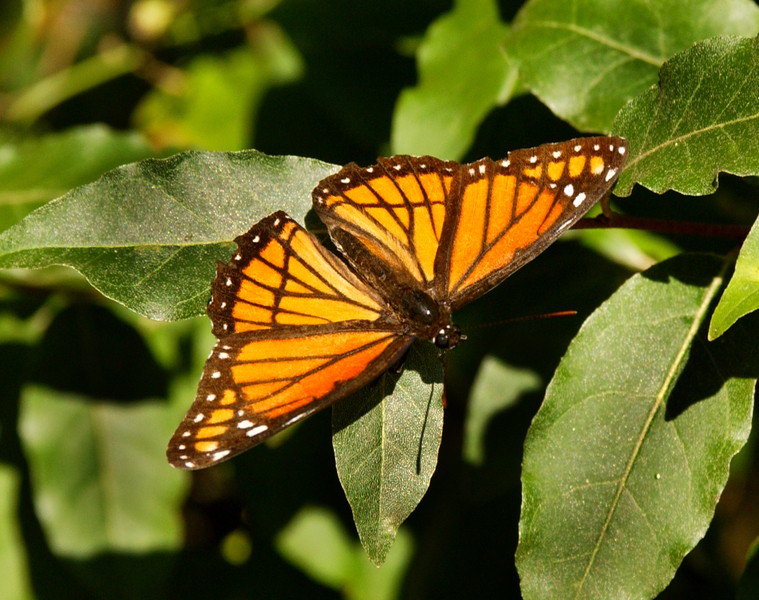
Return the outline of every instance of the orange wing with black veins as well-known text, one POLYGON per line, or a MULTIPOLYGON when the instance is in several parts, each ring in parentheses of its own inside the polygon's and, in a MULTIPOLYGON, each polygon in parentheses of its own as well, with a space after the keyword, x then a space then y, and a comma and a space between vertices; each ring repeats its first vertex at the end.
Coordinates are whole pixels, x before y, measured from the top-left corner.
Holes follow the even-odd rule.
POLYGON ((173 466, 186 469, 203 468, 244 451, 291 424, 359 388, 384 372, 411 343, 381 299, 284 212, 279 212, 264 219, 236 240, 239 249, 228 265, 219 263, 208 310, 218 341, 205 365, 195 401, 170 441, 167 456, 173 466))

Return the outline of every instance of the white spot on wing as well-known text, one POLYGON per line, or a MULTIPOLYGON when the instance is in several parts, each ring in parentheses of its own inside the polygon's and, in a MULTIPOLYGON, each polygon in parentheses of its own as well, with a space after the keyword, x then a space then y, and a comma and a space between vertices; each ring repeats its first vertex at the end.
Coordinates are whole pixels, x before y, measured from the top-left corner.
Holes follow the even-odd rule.
POLYGON ((215 461, 217 461, 231 453, 230 452, 230 450, 223 450, 213 454, 212 459, 215 461))
POLYGON ((479 170, 480 174, 485 174, 486 168, 487 167, 483 164, 482 163, 479 167, 479 170))
POLYGON ((220 378, 221 374, 219 371, 215 371, 211 374, 211 378, 216 379, 220 378))
POLYGON ((196 423, 198 423, 204 419, 204 415, 201 413, 200 413, 196 415, 193 421, 196 423))
POLYGON ((350 183, 350 178, 346 178, 348 177, 341 179, 341 183, 346 184, 350 183))
POLYGON ((368 167, 367 169, 366 167, 366 172, 371 173, 373 173, 374 169, 373 167, 368 167))
POLYGON ((218 358, 221 359, 227 359, 229 358, 229 354, 225 352, 221 352, 218 354, 218 358))
POLYGON ((616 169, 609 169, 604 180, 608 182, 609 181, 616 175, 616 169))
POLYGON ((581 206, 582 202, 586 199, 586 195, 584 192, 580 192, 574 200, 573 203, 575 207, 581 206))
POLYGON ((582 148, 583 147, 579 144, 574 146, 574 151, 576 152, 580 152, 580 151, 582 148))
POLYGON ((505 168, 509 167, 510 164, 510 160, 506 159, 504 160, 503 160, 501 164, 505 168))
POLYGON ((238 428, 243 429, 247 429, 253 426, 253 422, 249 420, 242 420, 244 421, 240 421, 237 425, 238 428))
POLYGON ((571 197, 574 193, 574 188, 572 184, 570 183, 565 186, 564 190, 564 194, 571 197))
POLYGON ((553 158, 554 158, 558 159, 561 155, 562 154, 560 150, 557 150, 552 153, 553 158))
POLYGON ((537 162, 538 158, 536 155, 534 155, 529 158, 529 162, 532 164, 534 164, 537 162))
POLYGON ((290 425, 306 417, 309 413, 305 412, 299 414, 287 421, 284 425, 285 427, 290 425))
POLYGON ((185 431, 184 433, 183 431, 182 437, 189 437, 191 435, 189 431, 185 431))
POLYGON ((622 146, 618 147, 618 149, 619 155, 624 155, 626 151, 626 148, 622 146))
POLYGON ((475 169, 474 168, 470 168, 469 170, 469 174, 472 175, 476 174, 475 173, 475 169))
POLYGON ((188 461, 189 462, 185 462, 185 466, 188 468, 193 468, 195 467, 195 463, 188 461))
POLYGON ((593 147, 595 151, 598 151, 600 147, 600 145, 595 143, 593 147))
POLYGON ((260 240, 260 236, 257 235, 253 238, 252 242, 254 243, 258 243, 260 240))
POLYGON ((212 393, 210 394, 208 394, 206 398, 207 401, 212 401, 216 399, 216 395, 212 393))
POLYGON ((264 431, 268 430, 268 426, 264 425, 258 425, 260 426, 255 427, 247 432, 246 431, 246 436, 249 437, 254 437, 259 434, 264 432, 264 431))

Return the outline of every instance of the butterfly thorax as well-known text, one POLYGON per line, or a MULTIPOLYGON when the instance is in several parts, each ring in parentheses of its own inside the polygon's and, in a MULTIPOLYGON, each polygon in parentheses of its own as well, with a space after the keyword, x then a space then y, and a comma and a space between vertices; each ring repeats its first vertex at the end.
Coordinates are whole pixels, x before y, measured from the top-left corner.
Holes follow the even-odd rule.
POLYGON ((449 304, 436 301, 431 294, 420 288, 418 282, 406 275, 402 269, 394 268, 390 262, 381 260, 356 237, 350 233, 340 228, 335 228, 330 231, 332 239, 349 261, 359 277, 385 299, 393 311, 393 316, 402 322, 407 334, 422 339, 428 340, 441 349, 450 349, 456 346, 462 338, 460 328, 452 322, 451 311, 449 304))
POLYGON ((430 295, 423 291, 411 288, 401 288, 396 290, 398 301, 397 305, 392 305, 401 319, 409 328, 409 333, 415 337, 427 339, 442 349, 453 349, 462 338, 460 328, 452 322, 450 310, 436 302, 430 295))

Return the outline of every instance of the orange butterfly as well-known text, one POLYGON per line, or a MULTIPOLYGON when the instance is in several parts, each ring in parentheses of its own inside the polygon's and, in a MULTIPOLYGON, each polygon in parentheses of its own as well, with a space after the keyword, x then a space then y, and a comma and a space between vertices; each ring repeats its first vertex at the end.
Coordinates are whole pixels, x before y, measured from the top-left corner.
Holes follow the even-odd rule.
POLYGON ((206 363, 195 400, 171 440, 166 454, 171 465, 182 469, 198 469, 226 460, 374 380, 398 360, 416 337, 429 340, 442 349, 453 348, 464 337, 452 320, 453 311, 488 291, 541 252, 590 209, 613 185, 628 154, 625 139, 595 136, 511 152, 506 159, 495 162, 488 158, 466 165, 428 157, 395 156, 363 169, 351 163, 321 182, 313 192, 313 205, 348 264, 341 261, 282 211, 268 216, 235 240, 239 248, 228 265, 219 261, 208 311, 218 341, 206 363))

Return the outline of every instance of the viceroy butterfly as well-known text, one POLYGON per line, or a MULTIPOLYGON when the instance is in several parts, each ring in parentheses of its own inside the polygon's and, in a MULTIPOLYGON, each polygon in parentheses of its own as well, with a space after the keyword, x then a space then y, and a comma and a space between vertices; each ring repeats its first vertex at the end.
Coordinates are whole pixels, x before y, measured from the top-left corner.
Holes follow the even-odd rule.
POLYGON ((236 455, 375 379, 399 359, 416 337, 430 340, 442 349, 453 348, 464 337, 452 320, 453 311, 485 293, 540 253, 589 210, 612 187, 627 157, 627 141, 616 137, 590 137, 510 152, 507 158, 496 162, 488 158, 466 165, 429 157, 396 156, 377 160, 379 164, 363 169, 352 163, 320 182, 313 192, 313 206, 348 265, 324 248, 314 237, 280 210, 265 218, 235 240, 239 248, 228 264, 218 263, 208 310, 218 340, 205 365, 195 400, 168 445, 167 458, 175 468, 200 469, 236 455))

